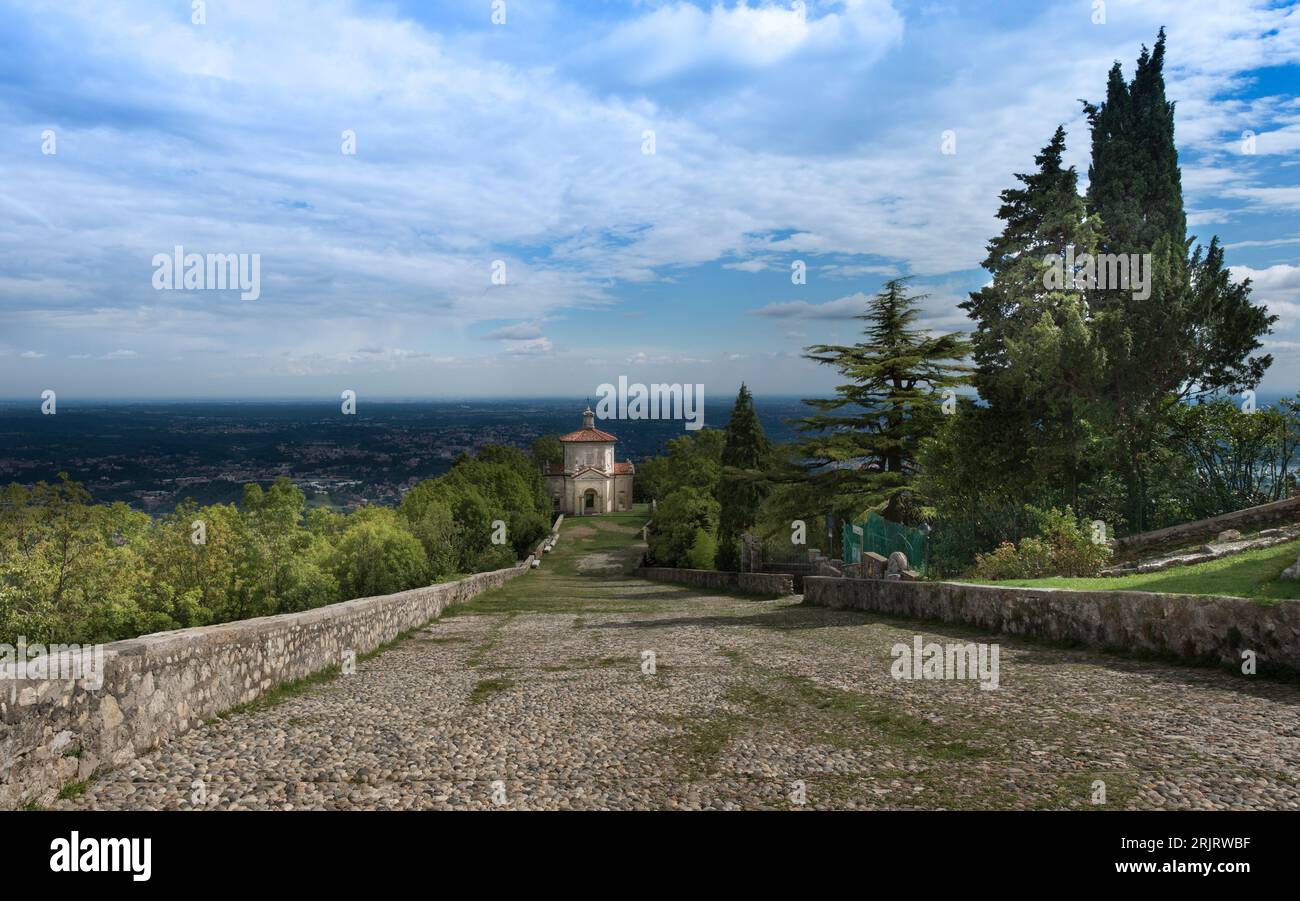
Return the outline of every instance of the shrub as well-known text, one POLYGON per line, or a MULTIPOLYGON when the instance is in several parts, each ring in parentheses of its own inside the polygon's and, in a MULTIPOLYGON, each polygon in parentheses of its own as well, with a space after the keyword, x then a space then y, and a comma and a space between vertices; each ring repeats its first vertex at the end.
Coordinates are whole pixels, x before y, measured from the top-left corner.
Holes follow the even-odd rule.
POLYGON ((686 563, 689 568, 709 570, 714 568, 719 544, 711 533, 703 529, 697 529, 690 549, 687 555, 686 563))
POLYGON ((387 510, 380 510, 368 521, 357 522, 345 531, 334 551, 334 575, 346 598, 358 598, 391 593, 428 584, 428 565, 424 550, 419 541, 407 531, 399 527, 396 515, 387 510))
POLYGON ((509 539, 517 559, 522 559, 532 552, 550 530, 549 518, 538 513, 529 511, 511 514, 508 523, 509 539))
POLYGON ((973 574, 976 578, 994 580, 1038 578, 1046 576, 1093 577, 1111 556, 1110 547, 1093 542, 1090 528, 1076 519, 1070 509, 1041 511, 1028 507, 1041 523, 1039 535, 1022 538, 1018 545, 1005 540, 991 553, 978 555, 973 574))
POLYGON ((718 528, 719 503, 710 496, 697 493, 688 487, 675 491, 659 504, 652 522, 648 540, 650 558, 655 565, 673 567, 689 566, 688 559, 698 531, 703 530, 711 534, 718 528))

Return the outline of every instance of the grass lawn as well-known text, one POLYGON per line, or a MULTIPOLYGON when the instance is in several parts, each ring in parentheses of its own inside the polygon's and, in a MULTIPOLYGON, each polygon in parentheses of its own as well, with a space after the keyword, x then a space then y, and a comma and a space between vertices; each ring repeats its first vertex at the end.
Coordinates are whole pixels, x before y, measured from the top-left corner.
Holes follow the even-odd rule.
MULTIPOLYGON (((595 555, 612 554, 629 569, 640 556, 639 531, 650 519, 649 504, 634 504, 631 512, 611 513, 595 516, 566 516, 561 528, 559 542, 553 551, 544 555, 540 568, 462 604, 443 610, 441 617, 531 613, 573 613, 650 612, 655 609, 655 601, 620 598, 614 590, 607 596, 593 597, 582 583, 590 577, 582 575, 580 563, 595 555)), ((599 576, 612 587, 629 576, 612 573, 599 576)), ((662 590, 686 593, 686 589, 668 585, 662 590)))
MULTIPOLYGON (((1173 568, 1159 572, 1102 578, 1048 578, 1000 581, 992 584, 1013 586, 1095 590, 1123 589, 1180 594, 1231 596, 1271 600, 1300 600, 1300 581, 1282 580, 1278 578, 1283 569, 1295 563, 1300 552, 1300 539, 1269 548, 1250 551, 1203 563, 1173 568)), ((969 583, 977 580, 963 579, 969 583)))

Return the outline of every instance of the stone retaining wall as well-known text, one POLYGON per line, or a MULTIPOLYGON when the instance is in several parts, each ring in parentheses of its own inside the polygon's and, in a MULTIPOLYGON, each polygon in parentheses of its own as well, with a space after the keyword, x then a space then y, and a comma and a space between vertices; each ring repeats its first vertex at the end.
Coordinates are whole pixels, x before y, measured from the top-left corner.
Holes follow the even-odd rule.
POLYGON ((1205 519, 1120 538, 1115 541, 1114 548, 1117 557, 1124 558, 1147 552, 1178 548, 1213 538, 1224 530, 1282 523, 1300 522, 1300 495, 1294 497, 1205 519))
POLYGON ((436 618, 442 610, 499 586, 528 571, 532 556, 511 568, 472 575, 461 580, 388 595, 352 600, 301 612, 149 635, 103 645, 103 684, 97 691, 77 680, 0 678, 0 809, 10 809, 54 792, 71 779, 84 779, 99 767, 116 767, 230 708, 253 700, 274 688, 342 663, 348 651, 360 655, 436 618))
POLYGON ((708 590, 747 593, 773 596, 794 594, 793 577, 787 574, 725 572, 716 571, 661 567, 638 567, 634 575, 651 580, 670 582, 708 590))
POLYGON ((893 616, 960 623, 975 627, 1043 639, 1076 642, 1101 648, 1168 654, 1202 662, 1214 661, 1240 667, 1244 649, 1256 652, 1259 673, 1287 671, 1300 674, 1300 602, 1260 603, 1241 598, 1184 596, 1132 591, 1087 591, 1008 587, 941 582, 910 582, 812 577, 805 579, 804 604, 871 611, 893 616))

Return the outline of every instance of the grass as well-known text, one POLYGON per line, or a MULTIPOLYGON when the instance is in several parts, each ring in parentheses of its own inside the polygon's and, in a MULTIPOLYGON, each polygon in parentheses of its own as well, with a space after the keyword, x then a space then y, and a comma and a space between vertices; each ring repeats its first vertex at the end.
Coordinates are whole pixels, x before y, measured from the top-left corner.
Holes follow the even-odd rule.
POLYGON ((322 670, 297 680, 277 686, 249 702, 232 707, 220 713, 208 723, 228 718, 237 714, 251 712, 266 709, 318 685, 328 683, 340 675, 342 669, 337 665, 332 665, 322 670))
POLYGON ((506 691, 514 684, 512 680, 505 678, 479 680, 474 686, 468 699, 470 704, 480 704, 485 702, 495 695, 506 691))
MULTIPOLYGON (((1154 572, 1112 577, 1084 578, 1055 577, 1034 579, 999 581, 993 584, 1015 587, 1033 587, 1081 590, 1132 590, 1174 594, 1241 597, 1265 601, 1300 600, 1300 580, 1281 580, 1279 576, 1283 569, 1295 563, 1300 552, 1300 539, 1273 547, 1244 552, 1211 561, 1154 572)), ((967 583, 977 580, 963 579, 967 583)))
MULTIPOLYGON (((629 567, 641 553, 635 547, 638 532, 648 519, 648 508, 637 504, 631 512, 606 514, 596 517, 567 517, 561 527, 560 540, 552 552, 544 555, 540 568, 465 603, 443 610, 441 619, 463 616, 536 613, 567 614, 651 612, 657 608, 654 601, 621 600, 612 590, 609 597, 582 597, 583 592, 574 590, 574 580, 584 579, 578 568, 583 558, 596 554, 611 553, 620 556, 629 567)), ((624 577, 611 573, 600 576, 601 581, 612 588, 624 577)))
POLYGON ((419 629, 413 628, 402 631, 392 639, 379 645, 371 651, 356 655, 356 662, 361 663, 375 658, 412 637, 419 629))
POLYGON ((70 800, 75 799, 84 794, 92 779, 88 779, 82 780, 77 780, 71 781, 62 786, 57 796, 59 800, 70 800))

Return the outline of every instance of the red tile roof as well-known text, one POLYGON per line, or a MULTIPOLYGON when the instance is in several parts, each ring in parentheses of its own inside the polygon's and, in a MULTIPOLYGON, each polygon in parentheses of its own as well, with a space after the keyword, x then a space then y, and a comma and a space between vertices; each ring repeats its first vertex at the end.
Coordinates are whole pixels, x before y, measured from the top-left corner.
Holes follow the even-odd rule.
POLYGON ((593 428, 585 428, 569 433, 559 438, 560 442, 598 442, 605 443, 618 441, 614 436, 601 430, 593 428))
POLYGON ((613 470, 613 474, 631 474, 635 471, 632 464, 629 460, 622 462, 615 462, 613 470))

